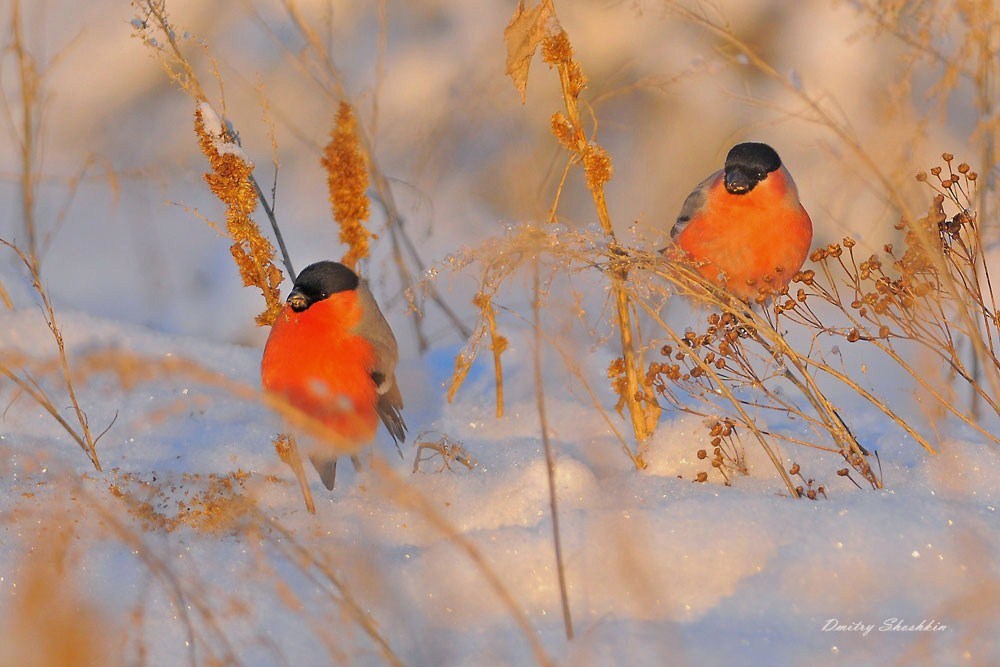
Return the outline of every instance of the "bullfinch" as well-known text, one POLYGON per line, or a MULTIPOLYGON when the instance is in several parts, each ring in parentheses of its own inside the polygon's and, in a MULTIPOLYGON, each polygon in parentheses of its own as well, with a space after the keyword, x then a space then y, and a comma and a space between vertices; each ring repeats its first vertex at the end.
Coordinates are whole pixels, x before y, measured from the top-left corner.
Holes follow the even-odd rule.
POLYGON ((671 232, 673 242, 704 277, 719 284, 741 299, 751 301, 759 295, 778 291, 788 284, 808 256, 813 234, 810 217, 799 201, 796 185, 774 148, 762 143, 740 143, 729 151, 724 168, 702 181, 686 199, 671 232))
MULTIPOLYGON (((394 373, 398 358, 397 341, 365 282, 345 264, 322 260, 305 268, 298 276, 282 310, 273 324, 265 346, 261 363, 261 380, 264 391, 279 396, 298 409, 321 422, 349 442, 363 444, 375 439, 379 417, 397 445, 404 441, 406 428, 401 412, 403 401, 394 373)), ((314 451, 309 457, 327 489, 334 489, 337 457, 314 451)))

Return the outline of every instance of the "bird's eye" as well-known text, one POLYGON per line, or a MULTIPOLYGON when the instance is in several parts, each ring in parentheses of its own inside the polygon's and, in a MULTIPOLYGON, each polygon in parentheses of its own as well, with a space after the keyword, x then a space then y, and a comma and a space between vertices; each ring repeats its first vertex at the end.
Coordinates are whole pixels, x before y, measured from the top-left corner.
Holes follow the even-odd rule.
POLYGON ((757 180, 760 181, 765 180, 767 176, 767 172, 761 171, 759 171, 756 175, 757 180))

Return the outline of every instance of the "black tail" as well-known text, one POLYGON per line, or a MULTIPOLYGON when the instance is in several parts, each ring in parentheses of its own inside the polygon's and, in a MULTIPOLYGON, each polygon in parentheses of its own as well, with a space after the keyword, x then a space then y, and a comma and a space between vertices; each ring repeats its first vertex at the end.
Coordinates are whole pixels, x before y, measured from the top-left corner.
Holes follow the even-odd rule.
POLYGON ((399 445, 405 441, 406 435, 406 425, 401 414, 402 400, 398 387, 394 385, 389 391, 380 396, 376 406, 376 410, 383 423, 393 439, 401 456, 403 456, 399 445))

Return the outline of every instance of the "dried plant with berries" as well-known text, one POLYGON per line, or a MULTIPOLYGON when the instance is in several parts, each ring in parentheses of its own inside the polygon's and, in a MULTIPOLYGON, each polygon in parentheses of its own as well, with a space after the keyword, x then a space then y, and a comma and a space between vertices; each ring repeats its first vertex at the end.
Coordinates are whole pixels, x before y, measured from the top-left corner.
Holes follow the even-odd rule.
MULTIPOLYGON (((882 252, 859 258, 855 253, 856 242, 852 237, 813 252, 810 258, 820 272, 808 271, 796 276, 797 293, 780 308, 780 316, 827 336, 840 338, 850 344, 870 344, 905 371, 939 409, 961 420, 991 442, 1000 444, 1000 439, 952 392, 950 379, 959 379, 994 416, 1000 416, 1000 359, 997 352, 1000 341, 1000 320, 976 207, 978 175, 966 163, 954 164, 954 157, 946 152, 942 157, 946 166, 919 173, 916 178, 933 191, 926 215, 916 220, 901 219, 894 227, 903 234, 902 249, 886 243, 882 252), (827 327, 817 314, 817 302, 838 310, 846 319, 849 326, 827 327), (973 371, 972 360, 980 362, 981 375, 973 371)), ((934 450, 928 442, 911 433, 929 452, 934 450)))

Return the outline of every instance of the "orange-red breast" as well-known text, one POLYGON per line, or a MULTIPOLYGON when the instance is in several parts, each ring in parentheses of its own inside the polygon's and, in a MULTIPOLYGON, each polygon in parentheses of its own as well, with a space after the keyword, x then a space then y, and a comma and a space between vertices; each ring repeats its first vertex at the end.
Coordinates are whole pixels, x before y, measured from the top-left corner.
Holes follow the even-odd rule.
MULTIPOLYGON (((360 444, 370 442, 375 437, 379 417, 397 444, 404 440, 406 427, 400 412, 403 402, 394 374, 398 356, 396 339, 366 284, 349 268, 337 262, 323 261, 308 266, 298 276, 281 312, 272 326, 261 361, 261 381, 264 390, 282 397, 295 407, 316 419, 347 440, 360 444)), ((309 457, 327 489, 334 489, 337 456, 313 452, 309 457)))
POLYGON ((703 276, 724 286, 741 299, 751 301, 763 291, 779 290, 789 283, 808 255, 812 239, 812 222, 799 200, 796 185, 774 149, 764 143, 741 143, 730 149, 724 168, 701 182, 687 198, 671 232, 671 238, 703 276))

